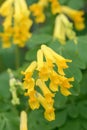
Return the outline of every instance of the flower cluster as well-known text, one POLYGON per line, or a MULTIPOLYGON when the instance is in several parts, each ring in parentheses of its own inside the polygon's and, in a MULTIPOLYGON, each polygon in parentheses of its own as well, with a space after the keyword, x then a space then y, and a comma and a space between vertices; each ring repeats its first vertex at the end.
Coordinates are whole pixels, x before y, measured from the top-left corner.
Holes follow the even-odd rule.
POLYGON ((81 30, 85 28, 84 20, 83 15, 84 15, 84 11, 79 11, 75 10, 63 5, 62 6, 58 0, 40 0, 36 3, 31 5, 30 7, 30 11, 31 11, 33 16, 35 16, 35 19, 36 23, 43 23, 45 21, 46 17, 44 13, 44 8, 50 4, 52 14, 55 15, 57 14, 55 21, 55 24, 53 36, 54 39, 58 39, 59 40, 61 44, 65 44, 66 38, 73 40, 74 40, 75 43, 77 43, 77 40, 75 32, 73 30, 73 25, 75 25, 75 27, 77 30, 81 30))
POLYGON ((4 31, 2 32, 0 32, 0 36, 2 39, 3 45, 1 45, 5 48, 7 48, 11 46, 11 42, 13 39, 13 43, 19 46, 20 47, 24 47, 26 40, 31 37, 31 33, 29 31, 31 27, 32 23, 32 20, 28 17, 30 16, 30 12, 25 1, 26 0, 6 0, 2 5, 0 8, 0 15, 4 17, 3 28, 4 31))
POLYGON ((4 22, 3 23, 3 32, 0 32, 0 36, 2 39, 2 45, 5 49, 6 48, 11 46, 11 43, 18 45, 20 47, 24 47, 26 43, 27 39, 31 37, 31 33, 30 30, 33 22, 32 21, 30 18, 30 14, 35 17, 35 22, 38 23, 43 23, 46 19, 45 13, 44 12, 46 7, 49 7, 50 4, 52 14, 55 15, 57 14, 55 21, 55 24, 53 38, 55 39, 59 39, 57 40, 61 41, 59 42, 64 44, 66 37, 70 39, 73 39, 76 43, 76 35, 74 31, 73 30, 73 25, 74 25, 77 30, 81 30, 85 28, 84 20, 83 15, 84 15, 84 11, 79 11, 75 10, 63 5, 62 6, 58 0, 38 0, 38 2, 34 3, 33 4, 28 7, 30 8, 28 8, 26 3, 25 0, 6 0, 2 5, 0 8, 0 15, 5 18, 4 22), (61 34, 62 38, 61 40, 60 36, 60 32, 62 35, 61 34), (72 21, 73 21, 73 24, 72 23, 71 21, 72 21), (70 18, 68 19, 68 16, 70 18), (70 21, 71 20, 68 20, 70 19, 72 20, 70 21), (56 27, 56 31, 55 29, 56 27))
POLYGON ((64 14, 60 14, 56 17, 54 31, 53 38, 54 36, 54 40, 55 38, 59 40, 61 44, 65 44, 66 40, 66 38, 71 39, 69 40, 74 40, 75 43, 77 43, 77 39, 76 34, 73 30, 73 25, 64 14))
POLYGON ((44 13, 44 9, 47 5, 48 4, 48 0, 40 0, 36 3, 32 4, 29 8, 33 15, 34 17, 35 15, 35 19, 36 23, 43 23, 44 22, 46 18, 44 13))
POLYGON ((51 9, 53 14, 63 13, 64 14, 68 16, 74 23, 77 30, 81 30, 84 29, 85 26, 84 21, 83 14, 84 16, 84 11, 78 11, 71 8, 67 6, 61 5, 58 0, 49 0, 51 3, 51 9))
POLYGON ((45 110, 44 115, 46 119, 50 121, 55 119, 55 114, 54 109, 55 111, 53 104, 54 106, 54 99, 55 93, 59 90, 65 96, 67 96, 71 94, 71 93, 68 89, 72 87, 72 84, 71 86, 70 81, 74 81, 74 78, 67 78, 65 75, 64 69, 68 68, 67 62, 71 62, 71 60, 65 58, 59 55, 50 48, 45 45, 43 45, 42 44, 41 49, 38 50, 37 55, 37 61, 33 61, 29 66, 23 73, 25 77, 24 80, 24 87, 26 90, 25 96, 29 96, 29 104, 32 110, 37 109, 40 107, 40 103, 42 105, 45 110))

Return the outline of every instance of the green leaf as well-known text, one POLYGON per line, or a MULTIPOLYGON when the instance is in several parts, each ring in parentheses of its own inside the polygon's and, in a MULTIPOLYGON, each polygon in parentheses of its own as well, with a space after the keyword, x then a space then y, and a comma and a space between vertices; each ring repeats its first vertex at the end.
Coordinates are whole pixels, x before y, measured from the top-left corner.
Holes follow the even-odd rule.
POLYGON ((45 127, 46 130, 50 130, 48 128, 48 124, 49 122, 45 119, 44 118, 44 113, 43 115, 44 112, 43 111, 39 109, 40 110, 36 110, 29 112, 29 116, 27 117, 29 117, 28 122, 29 126, 29 130, 35 130, 33 129, 38 130, 44 130, 45 127))
POLYGON ((79 52, 79 48, 78 50, 79 41, 78 44, 76 44, 72 41, 68 41, 65 46, 62 47, 62 55, 67 58, 72 60, 73 61, 69 64, 73 64, 72 65, 78 68, 85 69, 86 67, 86 65, 82 58, 80 57, 79 52))
POLYGON ((82 79, 82 74, 80 69, 70 64, 69 63, 69 68, 65 70, 66 75, 69 77, 74 77, 75 81, 77 81, 79 83, 82 79))
POLYGON ((57 92, 55 96, 55 100, 54 104, 55 108, 59 108, 57 109, 65 107, 65 105, 67 101, 67 97, 63 96, 60 92, 57 92))
POLYGON ((55 114, 56 114, 56 119, 52 122, 50 123, 50 127, 55 126, 56 127, 60 127, 64 125, 66 121, 67 117, 67 113, 66 109, 62 110, 58 110, 55 114))
POLYGON ((87 101, 83 101, 78 104, 79 112, 82 117, 87 119, 87 101))
POLYGON ((72 82, 73 87, 71 88, 70 89, 70 90, 72 94, 72 95, 77 96, 80 94, 80 86, 78 82, 77 81, 73 81, 75 82, 72 82))
POLYGON ((27 61, 31 61, 36 60, 37 54, 37 52, 39 48, 37 47, 33 49, 30 49, 26 54, 25 58, 27 61))
POLYGON ((34 47, 39 45, 46 44, 52 40, 52 37, 50 35, 44 34, 33 34, 32 36, 27 43, 27 46, 30 48, 34 48, 34 47))
POLYGON ((58 129, 61 130, 70 130, 68 129, 73 130, 80 130, 80 123, 78 119, 73 119, 75 120, 68 120, 64 126, 58 129))
POLYGON ((78 45, 79 55, 86 64, 87 66, 87 41, 86 43, 87 39, 87 34, 86 36, 82 36, 78 38, 78 45))
POLYGON ((70 104, 70 106, 69 104, 67 108, 68 112, 68 115, 73 118, 77 118, 79 114, 78 107, 74 104, 70 104))
POLYGON ((82 119, 81 122, 81 126, 86 130, 87 130, 87 120, 82 119))
POLYGON ((75 0, 68 0, 67 5, 68 3, 68 7, 69 6, 72 8, 78 10, 76 9, 80 9, 83 8, 84 4, 84 1, 83 0, 79 0, 79 2, 75 0))
POLYGON ((5 122, 5 120, 3 120, 3 117, 0 113, 0 130, 4 130, 5 122))
POLYGON ((83 74, 82 80, 80 84, 81 88, 80 86, 80 93, 83 94, 87 94, 87 72, 86 70, 83 74))
POLYGON ((0 117, 2 120, 0 122, 1 126, 0 124, 1 129, 0 130, 19 130, 19 118, 17 113, 12 111, 8 112, 0 113, 0 117))
POLYGON ((15 49, 14 51, 15 47, 16 46, 11 46, 11 48, 3 48, 5 49, 1 48, 0 51, 0 53, 2 61, 3 64, 5 69, 7 68, 11 68, 14 69, 15 67, 15 49))
POLYGON ((56 115, 55 120, 50 122, 45 119, 43 113, 43 111, 39 109, 40 110, 31 111, 29 115, 29 121, 28 119, 29 123, 29 129, 34 130, 32 129, 38 130, 42 130, 46 129, 47 130, 51 130, 57 127, 60 127, 61 126, 66 122, 67 114, 66 110, 56 111, 56 115))
POLYGON ((9 99, 10 95, 9 86, 9 77, 8 73, 5 72, 1 74, 0 77, 0 97, 4 98, 9 99))

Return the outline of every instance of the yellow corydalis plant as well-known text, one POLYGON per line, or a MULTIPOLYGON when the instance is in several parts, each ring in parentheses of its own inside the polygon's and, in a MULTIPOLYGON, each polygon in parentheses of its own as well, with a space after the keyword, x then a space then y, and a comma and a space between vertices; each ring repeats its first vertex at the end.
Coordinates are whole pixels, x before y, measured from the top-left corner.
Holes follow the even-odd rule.
POLYGON ((41 49, 38 50, 37 55, 37 61, 33 61, 25 71, 26 72, 21 72, 23 73, 25 77, 24 78, 24 84, 23 82, 24 87, 27 91, 25 93, 26 96, 29 96, 29 105, 33 110, 36 109, 37 109, 42 105, 45 110, 44 115, 47 120, 50 121, 55 119, 54 104, 54 100, 55 94, 53 93, 59 90, 58 88, 60 87, 60 92, 65 96, 67 96, 71 94, 71 93, 68 89, 72 87, 73 86, 69 83, 72 81, 74 81, 74 78, 67 78, 65 75, 64 69, 68 68, 67 62, 71 62, 71 60, 67 59, 66 59, 58 54, 50 48, 45 45, 43 45, 42 44, 41 49), (40 91, 41 89, 41 93, 37 91, 39 87, 40 91), (47 85, 48 80, 50 80, 49 85, 47 85), (55 71, 55 67, 57 67, 57 71, 55 71))
POLYGON ((76 33, 73 31, 73 23, 72 23, 68 20, 67 16, 66 16, 63 14, 58 14, 60 15, 56 16, 55 23, 54 31, 53 35, 54 39, 58 39, 59 40, 61 44, 65 44, 66 40, 66 38, 71 39, 69 40, 74 40, 75 43, 77 43, 76 33))
POLYGON ((27 113, 25 111, 21 111, 20 116, 20 130, 28 130, 27 119, 27 113))
POLYGON ((31 35, 30 31, 29 31, 32 25, 32 20, 28 17, 30 16, 30 12, 25 1, 26 0, 6 0, 2 5, 0 8, 0 15, 4 17, 5 17, 3 24, 3 32, 0 32, 0 36, 2 39, 3 45, 2 43, 3 48, 10 47, 11 45, 11 40, 12 42, 12 43, 18 45, 20 47, 24 47, 25 45, 25 41, 26 43, 27 39, 31 37, 31 35), (13 38, 13 41, 12 40, 13 38))

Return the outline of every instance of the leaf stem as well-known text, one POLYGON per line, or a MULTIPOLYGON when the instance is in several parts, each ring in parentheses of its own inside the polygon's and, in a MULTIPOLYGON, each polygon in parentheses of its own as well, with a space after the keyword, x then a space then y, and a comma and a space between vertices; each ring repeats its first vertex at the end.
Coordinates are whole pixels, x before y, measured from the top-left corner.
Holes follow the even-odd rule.
POLYGON ((19 47, 17 46, 15 46, 15 63, 16 69, 18 69, 20 65, 20 56, 19 47))

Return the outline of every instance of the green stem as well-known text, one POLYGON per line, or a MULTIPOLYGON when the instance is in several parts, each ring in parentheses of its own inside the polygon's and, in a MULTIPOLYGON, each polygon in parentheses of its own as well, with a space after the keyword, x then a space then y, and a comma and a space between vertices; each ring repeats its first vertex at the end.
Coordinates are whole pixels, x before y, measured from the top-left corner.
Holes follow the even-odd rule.
POLYGON ((17 46, 15 46, 15 63, 16 69, 18 69, 20 65, 20 58, 19 47, 17 46))

